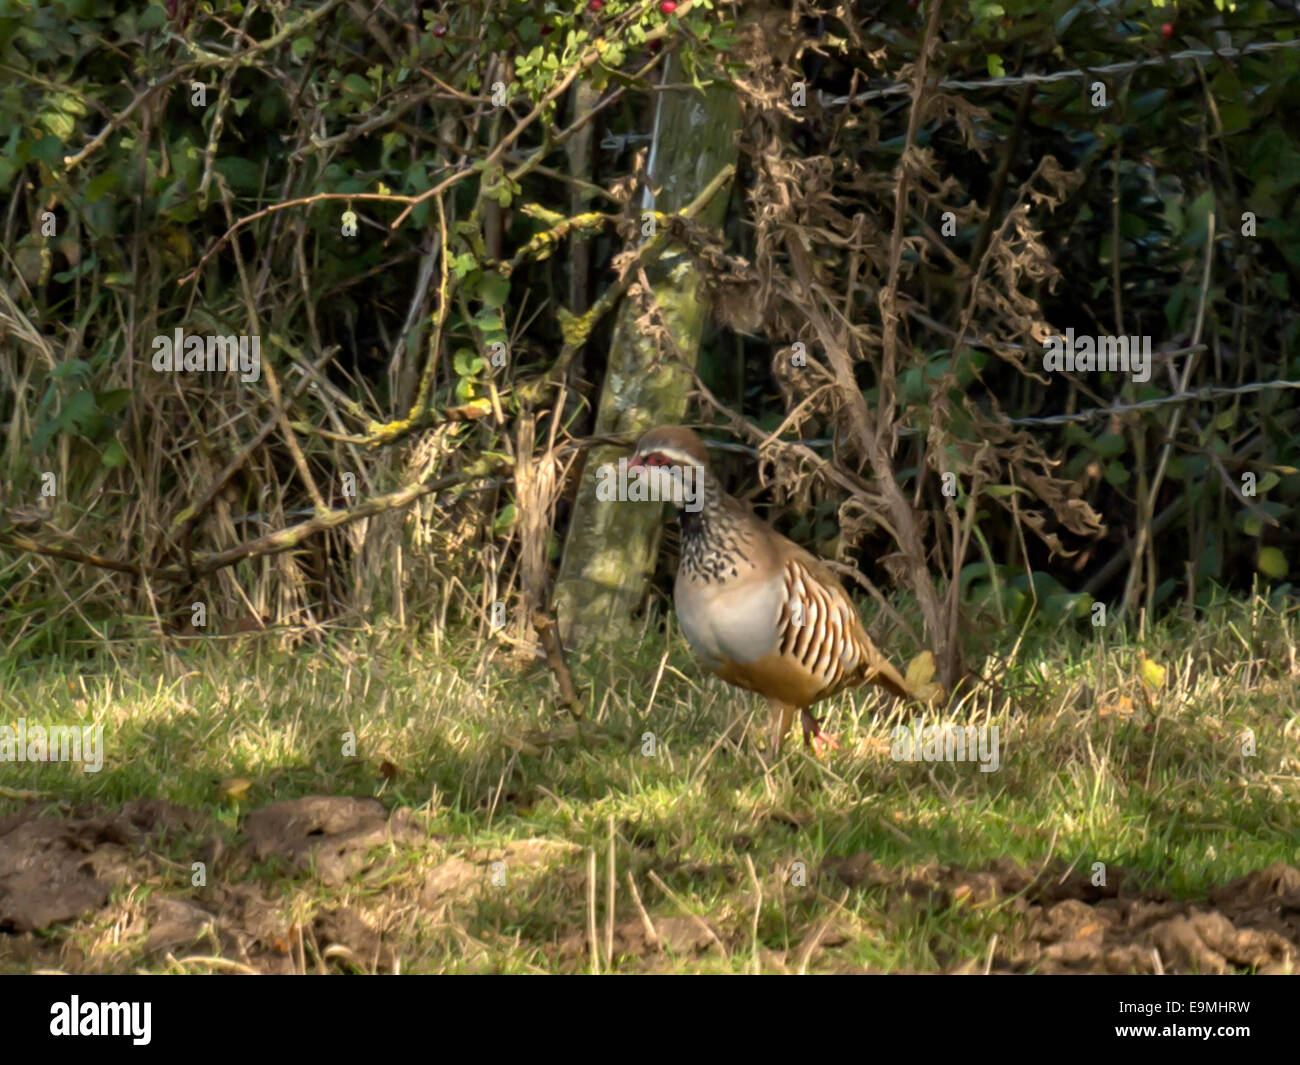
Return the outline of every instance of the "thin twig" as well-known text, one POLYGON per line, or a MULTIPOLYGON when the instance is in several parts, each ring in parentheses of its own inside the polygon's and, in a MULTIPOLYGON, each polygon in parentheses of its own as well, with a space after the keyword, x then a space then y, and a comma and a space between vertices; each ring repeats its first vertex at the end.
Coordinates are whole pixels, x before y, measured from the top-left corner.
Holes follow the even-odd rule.
POLYGON ((915 150, 925 99, 930 55, 934 47, 943 0, 932 0, 920 52, 904 144, 897 167, 894 192, 894 216, 891 234, 887 280, 878 298, 882 325, 882 367, 878 377, 879 389, 876 424, 877 436, 887 433, 893 422, 894 386, 896 382, 898 313, 896 307, 902 255, 904 229, 908 213, 906 209, 912 166, 911 156, 915 150))
POLYGON ((606 883, 606 920, 604 950, 605 972, 612 971, 613 944, 616 898, 616 862, 614 817, 612 812, 608 817, 607 874, 606 883))
POLYGON ((59 558, 125 573, 176 582, 211 573, 247 558, 278 553, 298 547, 312 535, 381 513, 403 507, 426 495, 476 480, 487 479, 485 483, 469 490, 477 491, 499 486, 507 479, 490 476, 496 470, 486 471, 480 463, 474 468, 431 481, 409 486, 394 492, 372 498, 345 510, 326 510, 308 521, 212 554, 197 556, 192 568, 171 566, 154 569, 134 563, 121 561, 34 541, 27 537, 0 532, 0 545, 47 557, 59 558))
POLYGON ((663 881, 653 870, 649 870, 647 874, 650 880, 689 918, 704 932, 711 942, 717 946, 725 958, 727 954, 725 946, 708 924, 690 910, 684 901, 666 885, 663 881))
POLYGON ((630 869, 626 870, 625 877, 636 909, 641 920, 647 944, 652 947, 659 946, 661 939, 643 904, 630 869))
POLYGON ((759 974, 761 968, 759 959, 758 932, 763 896, 761 884, 757 876, 755 866, 750 856, 747 852, 744 857, 749 875, 755 891, 755 902, 751 936, 751 961, 755 975, 759 974))
POLYGON ((601 971, 599 942, 597 934, 596 901, 597 887, 596 888, 597 870, 595 847, 588 847, 587 895, 587 913, 588 937, 590 949, 591 969, 593 974, 599 975, 601 971))
POLYGON ((195 266, 177 281, 178 286, 184 286, 195 280, 208 261, 240 230, 261 218, 292 208, 332 201, 386 202, 390 203, 413 204, 418 199, 422 201, 469 175, 474 170, 466 168, 418 197, 399 194, 361 193, 318 193, 272 204, 239 219, 223 233, 199 259, 195 266))
MULTIPOLYGON (((172 529, 179 527, 178 538, 182 544, 188 544, 190 533, 196 521, 204 514, 220 492, 239 469, 246 463, 253 452, 270 434, 284 413, 285 408, 277 402, 274 408, 251 438, 199 495, 198 499, 174 518, 172 529)), ((341 348, 333 346, 325 352, 314 366, 311 374, 305 374, 294 386, 290 393, 290 403, 297 400, 311 383, 313 375, 319 373, 341 348)))
MULTIPOLYGON (((1143 555, 1147 545, 1157 496, 1165 475, 1175 436, 1182 418, 1182 407, 1175 409, 1166 433, 1155 475, 1143 501, 1142 516, 1133 553, 1133 563, 1120 607, 1120 615, 1126 613, 1132 604, 1136 591, 1143 555)), ((1208 297, 1214 254, 1215 214, 1212 208, 1207 215, 1206 246, 1196 319, 1192 339, 1193 346, 1200 343, 1208 297)), ((1186 390, 1196 359, 1196 355, 1190 355, 1185 363, 1179 385, 1180 392, 1186 390)), ((1154 572, 1147 575, 1148 582, 1154 582, 1154 572)))

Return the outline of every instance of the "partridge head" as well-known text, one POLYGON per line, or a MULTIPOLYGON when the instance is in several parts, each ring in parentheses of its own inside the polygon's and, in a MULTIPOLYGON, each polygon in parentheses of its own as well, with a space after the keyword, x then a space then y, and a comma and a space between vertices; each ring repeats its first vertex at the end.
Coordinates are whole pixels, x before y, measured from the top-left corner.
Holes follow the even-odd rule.
POLYGON ((638 440, 628 470, 645 469, 660 493, 653 498, 670 499, 681 510, 681 557, 674 588, 674 607, 688 643, 707 668, 731 684, 763 695, 770 706, 773 747, 778 749, 798 709, 806 742, 813 747, 834 742, 824 735, 808 707, 847 688, 873 683, 899 696, 910 696, 906 681, 869 639, 854 607, 832 572, 818 559, 759 520, 737 500, 727 494, 709 471, 707 451, 699 437, 689 428, 670 426, 649 430, 638 440))

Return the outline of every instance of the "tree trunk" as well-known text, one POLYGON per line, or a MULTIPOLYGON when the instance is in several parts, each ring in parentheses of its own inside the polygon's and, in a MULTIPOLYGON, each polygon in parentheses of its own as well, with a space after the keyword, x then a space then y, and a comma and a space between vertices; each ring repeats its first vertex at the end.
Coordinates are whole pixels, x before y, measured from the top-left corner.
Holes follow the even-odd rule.
MULTIPOLYGON (((663 519, 661 505, 603 502, 596 500, 596 474, 601 465, 628 454, 623 448, 608 447, 589 450, 554 593, 556 612, 565 642, 612 636, 628 629, 631 615, 643 598, 659 542, 663 519)), ((731 88, 713 87, 705 91, 675 90, 660 92, 647 170, 658 194, 647 188, 641 208, 669 214, 692 202, 724 167, 736 163, 740 107, 731 88)), ((634 436, 654 425, 680 422, 686 411, 692 376, 635 325, 639 314, 635 300, 624 300, 618 310, 595 427, 597 434, 627 433, 634 436)), ((672 244, 645 271, 674 347, 694 366, 709 307, 693 263, 678 244, 672 244)), ((704 224, 720 225, 726 213, 727 195, 721 190, 698 216, 704 224)))

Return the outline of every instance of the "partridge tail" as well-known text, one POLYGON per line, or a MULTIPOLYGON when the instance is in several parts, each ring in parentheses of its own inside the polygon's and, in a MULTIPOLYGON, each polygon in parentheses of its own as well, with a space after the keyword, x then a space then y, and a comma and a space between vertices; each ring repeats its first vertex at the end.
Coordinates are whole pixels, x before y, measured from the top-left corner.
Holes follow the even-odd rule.
POLYGON ((881 658, 866 675, 866 682, 875 684, 895 695, 907 699, 914 698, 913 694, 908 688, 905 680, 892 664, 881 658))
POLYGON ((861 683, 870 683, 881 687, 900 698, 909 699, 917 698, 916 694, 911 691, 906 680, 885 656, 868 640, 866 645, 868 668, 864 671, 861 683))

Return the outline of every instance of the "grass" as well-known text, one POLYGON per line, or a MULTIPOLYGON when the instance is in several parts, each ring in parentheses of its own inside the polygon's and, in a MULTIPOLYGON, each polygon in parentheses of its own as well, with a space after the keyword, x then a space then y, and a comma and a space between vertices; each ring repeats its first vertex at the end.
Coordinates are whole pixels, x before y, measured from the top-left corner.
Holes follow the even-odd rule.
POLYGON ((553 710, 552 682, 543 664, 502 645, 441 640, 389 628, 290 655, 255 637, 194 642, 173 653, 148 644, 103 648, 81 663, 0 661, 0 721, 105 725, 105 765, 99 774, 61 763, 0 763, 0 818, 22 808, 35 792, 51 814, 114 809, 127 800, 155 796, 208 815, 211 828, 154 841, 148 861, 96 912, 35 935, 36 948, 0 956, 0 970, 52 967, 84 971, 205 971, 222 967, 219 941, 163 954, 147 949, 152 898, 205 899, 220 912, 236 887, 253 893, 284 932, 290 966, 311 969, 299 931, 322 909, 349 908, 383 938, 388 964, 355 956, 344 968, 442 972, 670 969, 680 971, 935 971, 1009 964, 1034 933, 1013 898, 983 904, 951 877, 1005 863, 1094 875, 1098 863, 1130 888, 1188 899, 1273 862, 1293 862, 1300 819, 1300 627, 1296 610, 1252 598, 1165 622, 1137 641, 1114 626, 979 632, 1005 639, 979 667, 993 680, 951 712, 925 720, 998 725, 1001 767, 984 774, 975 763, 894 762, 889 739, 901 711, 872 692, 848 693, 823 706, 843 748, 818 761, 793 742, 777 760, 764 750, 760 701, 703 676, 679 637, 652 632, 577 664, 593 710, 582 728, 553 710), (338 885, 239 850, 241 819, 251 809, 310 795, 365 795, 410 812, 419 833, 371 851, 362 869, 338 885), (834 875, 835 864, 864 851, 886 876, 860 882, 834 875), (907 881, 928 878, 947 888, 899 904, 907 881), (208 886, 190 886, 193 861, 211 861, 208 886), (1166 670, 1159 688, 1143 679, 1143 657, 1166 670), (645 947, 647 926, 669 945, 664 953, 645 947), (606 953, 610 913, 617 930, 606 953))

